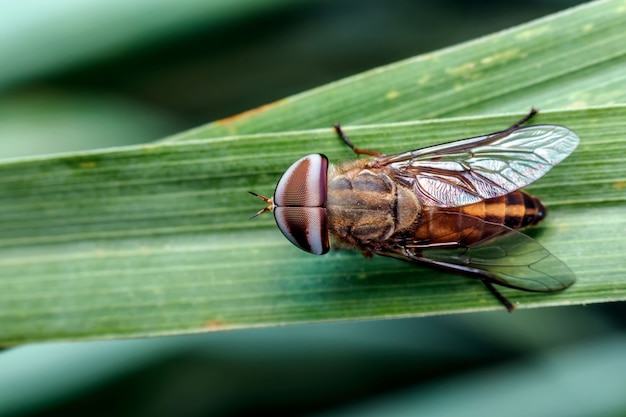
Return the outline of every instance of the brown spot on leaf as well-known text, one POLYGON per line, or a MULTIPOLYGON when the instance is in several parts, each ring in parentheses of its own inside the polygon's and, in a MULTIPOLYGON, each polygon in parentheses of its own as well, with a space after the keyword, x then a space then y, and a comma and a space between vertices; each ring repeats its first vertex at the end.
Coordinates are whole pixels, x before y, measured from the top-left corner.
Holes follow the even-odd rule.
POLYGON ((258 107, 235 115, 221 119, 215 122, 216 125, 223 126, 231 124, 250 117, 268 110, 282 104, 288 100, 286 99, 282 99, 258 107))
POLYGON ((215 330, 220 328, 223 326, 223 322, 218 320, 210 320, 205 323, 205 327, 215 330))

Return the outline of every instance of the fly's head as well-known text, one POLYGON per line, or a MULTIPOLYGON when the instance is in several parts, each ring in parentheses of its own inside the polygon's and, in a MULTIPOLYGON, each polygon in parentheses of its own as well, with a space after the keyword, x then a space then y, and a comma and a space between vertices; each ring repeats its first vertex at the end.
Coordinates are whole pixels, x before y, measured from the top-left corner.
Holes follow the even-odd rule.
POLYGON ((298 160, 287 169, 277 184, 273 197, 269 198, 250 192, 269 205, 252 216, 255 217, 268 211, 273 211, 277 225, 285 237, 294 245, 307 252, 320 255, 328 252, 329 248, 328 218, 326 209, 328 164, 326 156, 319 154, 312 154, 298 160))

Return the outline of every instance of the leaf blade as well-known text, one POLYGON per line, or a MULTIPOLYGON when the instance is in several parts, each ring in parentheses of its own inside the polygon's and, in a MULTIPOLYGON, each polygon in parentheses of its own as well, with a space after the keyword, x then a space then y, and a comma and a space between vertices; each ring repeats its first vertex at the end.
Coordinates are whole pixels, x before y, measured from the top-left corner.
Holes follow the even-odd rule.
MULTIPOLYGON (((247 218, 258 210, 258 201, 246 193, 247 189, 270 193, 285 166, 303 154, 324 151, 332 161, 352 157, 330 129, 230 137, 142 146, 20 161, 0 165, 0 316, 0 341, 4 344, 41 340, 157 335, 335 320, 415 316, 501 308, 478 283, 382 258, 367 260, 357 253, 338 251, 320 258, 302 252, 285 241, 269 215, 251 221, 247 218)), ((626 129, 626 106, 549 112, 538 115, 538 122, 564 124, 577 132, 583 141, 576 152, 530 188, 552 210, 546 222, 533 233, 542 244, 571 267, 578 276, 578 283, 566 292, 544 295, 505 290, 505 294, 523 307, 585 303, 626 299, 624 191, 626 161, 621 150, 626 129)), ((491 116, 345 128, 358 146, 385 148, 385 153, 494 130, 507 125, 518 116, 491 116)))

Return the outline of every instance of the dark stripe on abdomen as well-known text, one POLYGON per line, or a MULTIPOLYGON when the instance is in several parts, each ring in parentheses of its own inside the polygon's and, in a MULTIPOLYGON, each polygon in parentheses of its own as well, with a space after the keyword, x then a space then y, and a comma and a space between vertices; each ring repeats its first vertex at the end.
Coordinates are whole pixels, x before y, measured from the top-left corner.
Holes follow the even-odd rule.
POLYGON ((538 224, 546 216, 546 211, 545 207, 540 200, 521 190, 517 190, 504 196, 506 208, 505 213, 504 225, 513 229, 517 229, 538 224))
POLYGON ((530 195, 522 191, 518 191, 523 197, 524 205, 525 209, 525 213, 523 218, 521 227, 532 226, 537 224, 547 215, 547 211, 545 207, 541 201, 537 198, 530 195))

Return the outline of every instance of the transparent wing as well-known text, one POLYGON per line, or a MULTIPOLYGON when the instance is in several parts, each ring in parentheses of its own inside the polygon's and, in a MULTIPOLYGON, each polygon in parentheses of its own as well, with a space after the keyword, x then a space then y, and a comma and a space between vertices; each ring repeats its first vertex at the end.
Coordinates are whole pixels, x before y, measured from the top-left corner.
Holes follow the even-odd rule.
POLYGON ((370 166, 388 167, 396 178, 403 183, 412 185, 415 192, 427 205, 443 207, 452 207, 470 204, 486 199, 501 196, 525 186, 535 181, 572 153, 579 143, 579 137, 572 131, 564 127, 555 125, 533 125, 477 137, 448 143, 393 155, 384 155, 372 159, 370 166))
POLYGON ((464 241, 470 238, 475 229, 471 227, 460 233, 450 233, 450 241, 448 245, 442 244, 432 245, 427 242, 406 242, 400 245, 374 252, 380 255, 392 257, 406 261, 416 263, 486 281, 491 283, 527 291, 544 292, 560 291, 572 285, 575 281, 575 276, 568 266, 552 254, 535 240, 524 234, 504 226, 482 221, 472 217, 477 222, 483 222, 492 233, 485 239, 466 245, 464 241))

